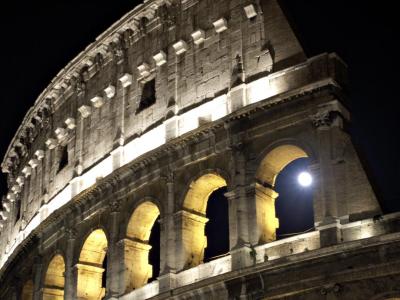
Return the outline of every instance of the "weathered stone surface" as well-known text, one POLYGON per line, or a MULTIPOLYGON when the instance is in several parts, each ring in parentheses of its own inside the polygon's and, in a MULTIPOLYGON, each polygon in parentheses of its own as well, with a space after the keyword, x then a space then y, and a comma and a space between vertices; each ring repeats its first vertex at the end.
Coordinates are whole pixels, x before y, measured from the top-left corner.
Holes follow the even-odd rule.
POLYGON ((2 170, 8 173, 9 192, 3 201, 0 219, 0 299, 101 299, 168 299, 381 299, 399 297, 400 274, 400 215, 383 215, 345 127, 350 119, 343 88, 346 68, 336 54, 324 54, 310 58, 306 57, 276 0, 267 0, 251 4, 238 1, 217 1, 211 5, 205 0, 170 1, 149 0, 114 25, 59 73, 26 116, 3 161, 2 170), (315 231, 276 241, 276 229, 279 225, 275 210, 275 178, 288 163, 300 157, 309 157, 312 163, 310 168, 315 180, 313 196, 315 231), (203 264, 207 238, 204 232, 208 197, 214 190, 225 186, 229 209, 229 236, 230 252, 225 256, 203 264), (160 277, 148 284, 153 268, 148 260, 150 233, 158 217, 161 230, 160 277), (108 276, 104 287, 102 280, 104 274, 108 276))

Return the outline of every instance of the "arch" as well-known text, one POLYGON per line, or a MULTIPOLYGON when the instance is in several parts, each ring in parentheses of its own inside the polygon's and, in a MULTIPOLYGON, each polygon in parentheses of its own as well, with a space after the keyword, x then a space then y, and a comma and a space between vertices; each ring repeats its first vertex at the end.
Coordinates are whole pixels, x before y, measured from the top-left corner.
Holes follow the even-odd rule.
POLYGON ((125 256, 124 260, 126 273, 125 274, 125 290, 128 291, 144 286, 153 275, 153 267, 149 263, 149 252, 151 248, 149 244, 149 240, 152 229, 156 221, 160 214, 160 210, 157 205, 150 201, 146 200, 137 206, 132 214, 128 223, 126 234, 126 238, 124 241, 124 252, 125 256))
POLYGON ((274 191, 275 181, 277 176, 283 168, 296 159, 301 158, 308 157, 307 153, 297 145, 289 144, 283 144, 275 147, 267 153, 261 161, 256 172, 256 181, 255 190, 257 223, 259 234, 259 243, 263 243, 273 241, 276 239, 276 230, 279 226, 279 221, 276 217, 275 206, 275 200, 279 195, 274 191))
POLYGON ((77 265, 78 278, 77 287, 77 293, 78 299, 97 300, 105 296, 105 289, 102 285, 102 277, 105 270, 103 267, 103 263, 107 252, 107 246, 108 244, 105 232, 101 229, 97 229, 92 231, 85 241, 81 250, 79 258, 79 262, 77 265))
POLYGON ((33 291, 34 287, 33 282, 32 280, 27 280, 23 286, 21 296, 21 300, 32 300, 33 298, 33 291))
POLYGON ((256 175, 257 180, 272 187, 275 185, 275 181, 277 176, 281 170, 291 162, 299 158, 309 157, 303 149, 296 145, 290 144, 277 146, 267 153, 261 162, 258 168, 256 175))
POLYGON ((207 238, 205 235, 205 225, 208 220, 206 217, 206 210, 209 197, 213 192, 220 188, 227 186, 227 181, 220 175, 214 172, 209 172, 192 181, 185 196, 183 204, 182 217, 182 240, 185 256, 185 267, 193 267, 198 265, 203 262, 204 256, 204 251, 207 246, 207 238))
POLYGON ((186 194, 183 205, 185 210, 194 211, 205 216, 208 199, 212 192, 218 189, 227 185, 226 180, 220 175, 216 173, 207 173, 192 181, 186 194))
POLYGON ((390 291, 382 293, 381 293, 377 295, 373 296, 375 297, 370 298, 370 300, 400 300, 400 292, 398 291, 390 291))
POLYGON ((43 300, 56 300, 60 299, 60 300, 64 299, 64 292, 65 274, 64 276, 65 268, 65 264, 63 256, 58 254, 53 257, 48 266, 45 276, 44 283, 43 296, 43 300))

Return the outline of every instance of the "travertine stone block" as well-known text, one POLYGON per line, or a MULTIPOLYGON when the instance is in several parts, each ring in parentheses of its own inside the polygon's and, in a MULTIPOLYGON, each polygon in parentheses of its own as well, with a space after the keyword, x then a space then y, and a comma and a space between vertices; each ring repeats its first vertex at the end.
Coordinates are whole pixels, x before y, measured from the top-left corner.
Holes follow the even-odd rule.
POLYGON ((226 19, 225 18, 221 18, 221 19, 216 20, 218 21, 213 22, 213 26, 214 26, 216 32, 219 33, 224 31, 228 28, 226 19))
POLYGON ((167 58, 165 52, 161 50, 160 52, 153 56, 153 58, 157 66, 159 67, 163 65, 167 62, 167 58))
POLYGON ((32 168, 29 166, 25 166, 22 170, 22 172, 25 176, 26 177, 30 176, 32 172, 32 168))
POLYGON ((29 160, 28 164, 33 168, 36 168, 38 166, 39 162, 39 161, 40 160, 36 159, 32 158, 34 159, 29 160))
POLYGON ((76 122, 74 118, 70 117, 66 119, 64 123, 67 125, 67 128, 73 130, 76 126, 76 122))
POLYGON ((103 107, 104 101, 103 97, 97 96, 96 96, 91 99, 92 105, 96 108, 100 108, 102 105, 103 107))
POLYGON ((86 118, 90 116, 91 114, 91 107, 86 105, 83 105, 79 107, 78 110, 81 114, 82 118, 86 118))
POLYGON ((16 197, 14 193, 9 193, 7 194, 7 198, 10 202, 14 202, 16 199, 16 197))
POLYGON ((125 88, 131 85, 132 83, 132 75, 128 73, 125 73, 124 75, 119 78, 119 80, 124 88, 125 88))
POLYGON ((55 148, 58 144, 57 140, 52 138, 48 138, 50 139, 47 139, 45 143, 48 149, 50 149, 50 150, 55 148))
POLYGON ((194 44, 198 45, 204 42, 205 36, 205 31, 200 29, 196 31, 191 34, 191 35, 193 39, 194 44))
POLYGON ((250 19, 256 16, 257 14, 256 10, 253 4, 251 4, 244 7, 244 9, 245 13, 247 18, 250 19))
POLYGON ((180 40, 174 44, 173 45, 172 47, 174 48, 176 55, 178 55, 182 54, 187 51, 188 47, 186 42, 182 40, 180 40))
POLYGON ((139 74, 142 78, 146 77, 150 75, 150 67, 147 63, 143 63, 137 67, 139 74))
POLYGON ((105 93, 107 98, 110 99, 112 99, 115 95, 115 87, 112 85, 108 85, 110 86, 107 86, 104 90, 105 93))
POLYGON ((60 141, 66 138, 67 134, 68 134, 66 129, 61 127, 57 127, 59 128, 56 128, 54 132, 55 132, 57 139, 60 141))
POLYGON ((40 150, 35 151, 35 155, 39 161, 40 160, 44 157, 44 151, 39 149, 40 150))
POLYGON ((18 176, 16 180, 16 182, 19 184, 17 185, 23 186, 25 181, 24 176, 18 176))

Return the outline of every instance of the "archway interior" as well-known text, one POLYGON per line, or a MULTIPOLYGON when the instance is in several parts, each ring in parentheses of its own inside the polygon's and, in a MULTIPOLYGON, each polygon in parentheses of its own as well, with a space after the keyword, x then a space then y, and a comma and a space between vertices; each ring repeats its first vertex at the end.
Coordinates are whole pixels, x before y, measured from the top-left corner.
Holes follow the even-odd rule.
POLYGON ((105 292, 105 288, 103 285, 103 274, 105 270, 103 267, 103 263, 107 252, 107 244, 108 246, 107 238, 103 230, 97 229, 92 232, 86 239, 82 248, 77 266, 78 276, 77 291, 78 299, 96 300, 104 298, 105 292))
POLYGON ((263 243, 276 240, 276 230, 279 226, 279 220, 276 216, 275 201, 279 194, 274 189, 276 178, 283 168, 296 159, 307 157, 306 151, 294 145, 281 145, 270 151, 262 160, 256 174, 256 206, 259 243, 263 243))
POLYGON ((204 258, 204 252, 207 247, 207 238, 205 234, 205 226, 208 220, 206 213, 207 204, 211 194, 215 191, 226 186, 227 184, 224 178, 215 173, 209 173, 200 177, 192 182, 186 195, 184 202, 184 209, 182 212, 182 239, 185 257, 185 267, 188 268, 196 266, 203 262, 204 258))
POLYGON ((65 263, 63 257, 57 253, 53 258, 48 266, 47 271, 45 277, 43 293, 43 300, 60 300, 64 299, 64 287, 65 279, 64 275, 65 269, 65 263))
POLYGON ((161 232, 160 223, 160 217, 158 217, 155 222, 151 230, 149 241, 151 248, 149 252, 149 262, 153 269, 152 276, 152 277, 148 279, 148 282, 150 282, 157 279, 157 278, 160 274, 160 230, 161 232))
POLYGON ((26 281, 23 287, 22 291, 21 300, 32 300, 33 298, 33 281, 31 280, 27 280, 29 281, 26 281))
POLYGON ((312 186, 302 187, 298 182, 298 174, 303 171, 308 169, 309 165, 309 158, 299 158, 288 164, 277 176, 274 189, 279 193, 279 197, 276 200, 276 215, 280 220, 278 229, 277 230, 277 239, 281 239, 313 229, 314 225, 313 202, 313 191, 312 186))
POLYGON ((226 186, 213 191, 209 197, 206 212, 206 216, 209 221, 205 224, 205 234, 207 238, 207 247, 204 253, 204 261, 209 261, 229 253, 229 219, 228 202, 224 194, 228 191, 226 186))
MULTIPOLYGON (((125 260, 125 288, 127 292, 143 286, 148 283, 149 279, 153 277, 153 267, 149 262, 149 252, 152 247, 149 242, 150 236, 156 221, 160 214, 158 207, 153 202, 147 201, 140 204, 133 213, 128 224, 126 238, 124 242, 125 260)), ((154 268, 155 269, 159 270, 159 265, 154 268)))

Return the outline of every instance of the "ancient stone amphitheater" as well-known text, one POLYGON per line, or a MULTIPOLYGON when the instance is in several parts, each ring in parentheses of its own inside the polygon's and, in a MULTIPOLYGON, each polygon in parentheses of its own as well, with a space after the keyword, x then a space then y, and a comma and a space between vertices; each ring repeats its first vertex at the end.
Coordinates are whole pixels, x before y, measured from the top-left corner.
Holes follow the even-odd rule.
POLYGON ((0 216, 0 299, 326 299, 400 299, 400 213, 383 215, 346 130, 350 120, 346 95, 346 64, 334 54, 323 54, 307 59, 276 0, 149 0, 128 13, 100 36, 60 72, 38 98, 26 115, 9 147, 2 163, 2 171, 7 173, 9 191, 3 198, 0 216), (280 226, 275 211, 275 178, 289 162, 308 156, 314 180, 313 188, 314 230, 276 241, 276 229, 280 226), (206 210, 210 193, 225 186, 229 221, 229 253, 204 262, 204 251, 211 242, 205 234, 206 210), (160 242, 159 273, 151 282, 153 267, 149 262, 149 237, 155 223, 160 224, 160 242))

